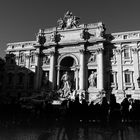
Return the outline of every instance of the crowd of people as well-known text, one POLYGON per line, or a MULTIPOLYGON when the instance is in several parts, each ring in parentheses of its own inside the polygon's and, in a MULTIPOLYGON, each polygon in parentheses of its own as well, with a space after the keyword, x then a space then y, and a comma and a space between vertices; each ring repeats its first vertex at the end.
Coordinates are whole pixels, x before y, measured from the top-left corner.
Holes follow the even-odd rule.
POLYGON ((1 103, 0 108, 1 115, 0 116, 0 122, 1 126, 18 125, 30 125, 39 124, 47 122, 53 119, 56 120, 65 120, 72 121, 74 120, 80 122, 100 122, 104 124, 105 123, 120 123, 139 122, 140 120, 140 100, 135 100, 131 98, 124 98, 124 100, 120 104, 116 102, 116 99, 114 95, 110 95, 110 100, 109 104, 106 98, 107 97, 103 97, 102 101, 99 105, 99 103, 94 104, 94 102, 89 103, 85 100, 83 98, 82 102, 79 102, 79 97, 77 96, 74 101, 70 100, 64 100, 61 105, 52 105, 52 104, 47 102, 47 101, 43 102, 35 103, 31 105, 31 103, 29 100, 30 106, 28 103, 28 105, 23 102, 15 100, 11 101, 10 103, 4 104, 1 103))
POLYGON ((90 121, 99 122, 109 122, 113 123, 118 122, 135 122, 140 121, 140 100, 135 100, 131 98, 124 98, 124 99, 120 104, 116 102, 116 100, 115 95, 111 95, 109 104, 108 102, 106 98, 107 97, 103 97, 102 101, 103 102, 94 104, 94 102, 91 102, 90 104, 84 100, 83 99, 82 103, 79 102, 79 98, 77 97, 74 102, 70 101, 67 102, 68 109, 67 111, 68 117, 70 117, 74 119, 79 119, 77 120, 92 122, 90 121))

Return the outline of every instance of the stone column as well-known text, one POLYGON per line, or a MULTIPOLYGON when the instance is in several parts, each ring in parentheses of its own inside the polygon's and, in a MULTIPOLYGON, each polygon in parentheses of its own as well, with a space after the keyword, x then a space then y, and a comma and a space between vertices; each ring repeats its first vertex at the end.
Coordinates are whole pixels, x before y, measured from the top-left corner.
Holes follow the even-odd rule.
POLYGON ((85 88, 85 61, 84 63, 85 59, 84 54, 85 56, 85 51, 84 50, 80 50, 80 66, 79 79, 79 86, 80 90, 84 90, 85 88))
POLYGON ((135 86, 135 90, 139 90, 139 88, 137 80, 139 76, 139 65, 138 52, 137 48, 134 48, 132 49, 133 53, 133 59, 134 73, 134 80, 135 86))
POLYGON ((97 89, 102 90, 104 89, 104 83, 103 79, 104 81, 103 74, 103 48, 101 48, 97 50, 97 62, 98 66, 97 73, 97 89))
POLYGON ((79 86, 78 77, 79 77, 78 74, 79 76, 78 69, 76 67, 75 73, 75 77, 76 83, 74 84, 76 84, 75 88, 76 88, 77 91, 78 89, 78 84, 79 86))
POLYGON ((39 78, 40 80, 39 75, 40 75, 39 72, 39 59, 40 61, 39 57, 39 53, 37 51, 36 54, 36 69, 35 70, 36 74, 35 87, 36 90, 39 90, 39 78))
POLYGON ((58 66, 57 71, 57 89, 61 88, 60 87, 60 66, 58 66))
POLYGON ((50 52, 50 70, 49 74, 50 72, 49 76, 49 80, 51 89, 54 90, 55 88, 55 81, 56 83, 55 78, 56 80, 55 75, 55 56, 54 58, 55 53, 54 52, 50 52))
POLYGON ((16 65, 19 65, 19 61, 20 57, 19 51, 16 55, 16 65))
POLYGON ((117 49, 115 50, 116 52, 117 65, 118 69, 117 79, 118 87, 118 92, 123 92, 123 77, 122 64, 122 50, 121 49, 117 49))
MULTIPOLYGON (((30 58, 30 54, 28 53, 26 53, 25 60, 25 64, 26 68, 28 68, 29 70, 30 65, 29 64, 30 58)), ((25 88, 28 89, 29 85, 29 73, 28 71, 25 75, 25 79, 26 83, 25 88)))
POLYGON ((29 68, 30 66, 30 54, 28 54, 30 53, 26 54, 26 67, 29 68))
POLYGON ((35 86, 36 90, 40 90, 42 81, 42 66, 41 68, 42 64, 41 57, 40 48, 38 48, 36 54, 36 82, 35 86))

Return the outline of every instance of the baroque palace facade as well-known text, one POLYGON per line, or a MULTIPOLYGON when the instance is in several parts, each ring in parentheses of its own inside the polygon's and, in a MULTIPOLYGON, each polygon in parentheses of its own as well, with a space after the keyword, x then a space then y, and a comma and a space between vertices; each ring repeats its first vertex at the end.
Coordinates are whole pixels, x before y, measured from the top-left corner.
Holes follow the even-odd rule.
POLYGON ((63 88, 62 77, 67 70, 71 78, 71 89, 80 92, 87 92, 90 100, 94 99, 100 93, 105 93, 109 97, 110 94, 115 94, 118 102, 128 95, 135 99, 139 99, 140 93, 140 89, 137 80, 139 76, 140 72, 139 66, 140 64, 140 31, 123 32, 117 33, 106 34, 106 30, 104 25, 100 22, 91 24, 79 24, 79 18, 72 15, 72 13, 68 11, 63 18, 58 20, 58 27, 51 28, 49 29, 39 30, 38 34, 35 41, 21 42, 11 43, 7 44, 6 55, 6 64, 5 71, 6 75, 5 80, 5 90, 9 95, 23 96, 30 95, 34 92, 38 92, 41 90, 58 90, 63 88), (90 85, 90 75, 92 75, 93 80, 94 84, 90 85))

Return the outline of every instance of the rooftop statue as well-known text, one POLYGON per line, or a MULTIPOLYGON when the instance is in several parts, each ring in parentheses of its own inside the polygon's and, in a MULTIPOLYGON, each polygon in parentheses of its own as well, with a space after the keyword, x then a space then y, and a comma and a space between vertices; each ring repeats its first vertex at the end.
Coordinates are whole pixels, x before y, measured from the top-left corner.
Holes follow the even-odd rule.
POLYGON ((80 18, 76 16, 73 16, 72 13, 73 12, 67 11, 63 18, 61 18, 57 21, 58 25, 58 29, 70 29, 74 27, 78 27, 79 21, 80 18))

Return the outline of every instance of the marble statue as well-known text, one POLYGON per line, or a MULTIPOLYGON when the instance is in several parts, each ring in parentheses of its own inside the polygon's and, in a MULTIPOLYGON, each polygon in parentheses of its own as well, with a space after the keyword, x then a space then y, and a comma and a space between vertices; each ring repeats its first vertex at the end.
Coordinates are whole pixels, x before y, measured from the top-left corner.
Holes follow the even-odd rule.
POLYGON ((78 27, 79 21, 80 18, 76 16, 73 16, 72 12, 68 11, 67 11, 63 18, 61 18, 57 21, 58 25, 58 29, 66 29, 64 28, 69 29, 74 27, 78 27))
POLYGON ((96 83, 95 78, 96 80, 97 74, 93 71, 92 71, 88 79, 89 83, 89 87, 96 87, 96 83))
POLYGON ((63 92, 63 97, 67 97, 71 92, 71 84, 70 79, 71 79, 69 74, 67 73, 69 72, 64 72, 66 73, 62 76, 61 81, 63 81, 63 86, 62 90, 64 93, 63 92))

